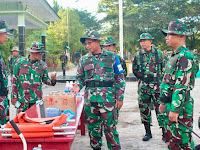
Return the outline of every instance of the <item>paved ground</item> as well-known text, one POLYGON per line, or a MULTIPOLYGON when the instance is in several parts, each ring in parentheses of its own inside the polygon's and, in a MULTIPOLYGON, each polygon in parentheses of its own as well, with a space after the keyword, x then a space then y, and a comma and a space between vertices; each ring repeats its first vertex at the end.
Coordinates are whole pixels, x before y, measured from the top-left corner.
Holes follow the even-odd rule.
MULTIPOLYGON (((120 112, 119 122, 117 128, 118 131, 120 136, 121 145, 123 150, 167 150, 167 146, 161 139, 161 129, 158 128, 157 120, 156 120, 154 111, 152 111, 152 118, 153 122, 152 131, 153 137, 150 141, 146 142, 144 142, 141 140, 144 135, 144 130, 143 126, 140 121, 140 117, 139 112, 137 98, 137 82, 127 82, 126 85, 124 104, 120 112)), ((197 78, 195 87, 191 94, 195 100, 194 109, 194 131, 198 133, 200 136, 200 131, 197 126, 198 125, 197 123, 199 115, 200 107, 200 78, 197 78)), ((85 137, 80 135, 80 131, 78 131, 74 142, 71 149, 74 150, 89 150, 90 148, 89 141, 89 137, 87 133, 85 137)), ((49 92, 54 91, 64 92, 65 83, 57 83, 55 87, 52 87, 48 86, 43 89, 44 94, 48 94, 49 92)), ((72 68, 65 73, 68 75, 75 75, 76 69, 77 68, 72 68)), ((102 150, 107 150, 106 141, 104 137, 103 141, 103 145, 102 150)), ((200 140, 196 137, 193 135, 195 143, 196 144, 200 144, 200 140)), ((61 75, 60 71, 57 75, 61 75)))

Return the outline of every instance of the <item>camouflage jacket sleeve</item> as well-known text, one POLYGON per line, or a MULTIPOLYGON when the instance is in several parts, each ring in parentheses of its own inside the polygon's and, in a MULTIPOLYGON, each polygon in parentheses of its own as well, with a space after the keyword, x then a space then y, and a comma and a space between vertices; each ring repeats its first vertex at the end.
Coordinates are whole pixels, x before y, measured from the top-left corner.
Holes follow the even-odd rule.
POLYGON ((164 76, 164 74, 166 62, 164 54, 163 55, 162 51, 158 50, 159 62, 160 63, 159 66, 160 67, 159 70, 161 70, 160 77, 160 83, 161 83, 164 76))
POLYGON ((139 56, 139 52, 136 52, 136 53, 133 59, 132 64, 132 71, 135 76, 139 79, 140 79, 144 76, 143 75, 141 72, 139 64, 140 64, 139 56))
POLYGON ((123 101, 124 97, 125 85, 125 81, 124 74, 122 73, 120 74, 115 74, 115 81, 116 95, 116 100, 119 101, 123 101))
POLYGON ((52 81, 51 80, 48 75, 48 71, 47 66, 45 62, 41 61, 42 66, 43 64, 44 73, 42 78, 42 82, 48 85, 50 85, 55 86, 56 82, 55 80, 54 82, 52 81))
POLYGON ((11 98, 18 98, 19 90, 19 68, 21 64, 20 61, 17 61, 17 62, 13 69, 13 73, 11 81, 12 83, 12 87, 11 98))
POLYGON ((8 68, 10 73, 11 71, 11 67, 12 59, 11 61, 12 57, 9 57, 8 60, 8 68))
MULTIPOLYGON (((161 97, 165 96, 163 95, 167 95, 171 92, 170 91, 172 92, 171 100, 172 98, 170 111, 176 112, 180 112, 180 110, 182 107, 186 97, 188 91, 189 92, 194 86, 194 79, 195 81, 194 75, 195 71, 193 58, 191 58, 191 53, 187 52, 184 56, 184 54, 180 54, 176 62, 175 61, 176 64, 174 68, 172 64, 173 61, 169 61, 166 68, 165 73, 162 84, 161 85, 161 97)), ((172 57, 171 60, 173 59, 172 57)))
POLYGON ((76 82, 75 83, 80 87, 80 91, 85 85, 84 79, 85 75, 84 72, 84 67, 82 66, 83 62, 82 64, 83 56, 79 61, 79 62, 76 75, 76 82))

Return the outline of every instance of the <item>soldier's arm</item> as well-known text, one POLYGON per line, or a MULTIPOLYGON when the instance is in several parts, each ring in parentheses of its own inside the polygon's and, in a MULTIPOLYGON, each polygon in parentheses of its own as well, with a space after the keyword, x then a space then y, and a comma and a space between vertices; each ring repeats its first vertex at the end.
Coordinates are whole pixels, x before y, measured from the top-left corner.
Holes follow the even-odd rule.
POLYGON ((79 62, 76 75, 76 79, 75 84, 77 84, 79 86, 80 90, 85 86, 85 81, 84 80, 85 76, 84 71, 84 67, 82 66, 83 62, 83 56, 79 61, 79 62))
POLYGON ((188 85, 191 81, 192 75, 194 81, 194 67, 195 66, 189 65, 193 63, 192 60, 188 59, 184 56, 178 60, 176 71, 175 74, 175 84, 172 95, 171 110, 171 111, 179 113, 180 111, 180 109, 185 101, 186 93, 187 90, 188 92, 189 85, 188 85))
POLYGON ((11 99, 12 98, 18 98, 19 90, 19 71, 21 70, 19 70, 21 63, 18 62, 20 61, 17 61, 13 68, 13 74, 11 79, 12 85, 11 99))
POLYGON ((43 67, 44 71, 42 79, 42 82, 48 85, 50 85, 55 86, 56 84, 56 80, 51 80, 48 75, 48 70, 46 64, 44 64, 43 67))
POLYGON ((115 87, 117 92, 116 93, 116 100, 119 101, 123 101, 124 97, 125 85, 125 81, 124 74, 122 73, 120 74, 115 74, 115 84, 116 86, 115 87))
POLYGON ((139 64, 138 66, 139 63, 138 62, 140 61, 137 56, 137 53, 136 53, 133 59, 132 64, 132 71, 135 76, 139 79, 141 79, 143 76, 139 68, 139 64))

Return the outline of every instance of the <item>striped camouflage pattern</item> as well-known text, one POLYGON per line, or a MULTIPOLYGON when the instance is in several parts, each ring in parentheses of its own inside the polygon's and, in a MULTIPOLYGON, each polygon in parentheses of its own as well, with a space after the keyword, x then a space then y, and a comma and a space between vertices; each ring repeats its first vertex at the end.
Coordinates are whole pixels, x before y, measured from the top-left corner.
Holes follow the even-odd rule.
POLYGON ((18 60, 15 66, 14 65, 12 80, 12 91, 11 98, 18 98, 19 102, 23 103, 22 104, 19 111, 24 111, 29 108, 29 103, 33 104, 38 100, 42 100, 42 83, 44 83, 48 85, 52 85, 51 79, 49 78, 46 63, 41 60, 32 60, 28 58, 20 58, 22 59, 18 59, 18 60))
POLYGON ((179 113, 179 119, 183 122, 188 126, 192 128, 193 128, 193 99, 190 95, 186 100, 186 95, 194 88, 195 80, 195 72, 196 74, 195 65, 195 59, 193 55, 185 46, 180 46, 176 51, 172 53, 171 57, 166 66, 165 74, 161 85, 161 99, 167 95, 169 95, 170 91, 172 91, 171 102, 172 103, 165 103, 166 107, 166 109, 163 114, 164 118, 164 124, 165 128, 167 131, 167 141, 169 141, 168 149, 185 149, 190 150, 194 149, 194 143, 192 139, 191 131, 190 131, 185 127, 182 125, 178 123, 174 123, 170 122, 168 116, 167 116, 170 111, 179 113))
POLYGON ((141 65, 139 52, 136 53, 134 59, 133 58, 132 68, 133 74, 139 79, 138 84, 138 99, 139 107, 140 111, 141 121, 143 124, 148 125, 152 123, 151 116, 151 111, 150 106, 152 102, 155 107, 156 112, 159 125, 161 128, 163 125, 162 116, 158 110, 160 102, 160 84, 162 80, 164 74, 165 62, 164 56, 160 50, 158 50, 159 66, 159 77, 158 77, 157 72, 157 66, 154 47, 152 47, 151 51, 147 52, 144 50, 142 50, 143 58, 143 65, 142 63, 141 65), (159 82, 155 81, 154 81, 147 83, 141 80, 143 76, 141 66, 143 66, 144 72, 144 78, 147 79, 154 77, 153 78, 159 78, 159 82))

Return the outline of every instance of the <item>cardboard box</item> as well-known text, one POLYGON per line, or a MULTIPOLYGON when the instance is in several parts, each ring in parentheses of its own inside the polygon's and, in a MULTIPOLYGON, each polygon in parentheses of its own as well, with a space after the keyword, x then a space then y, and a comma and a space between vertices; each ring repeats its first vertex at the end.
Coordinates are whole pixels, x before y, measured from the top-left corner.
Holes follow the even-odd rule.
POLYGON ((46 108, 50 107, 54 107, 58 108, 62 111, 66 110, 67 109, 71 110, 72 112, 76 113, 76 102, 75 95, 71 93, 58 93, 54 94, 51 94, 43 96, 44 103, 44 107, 46 108))

